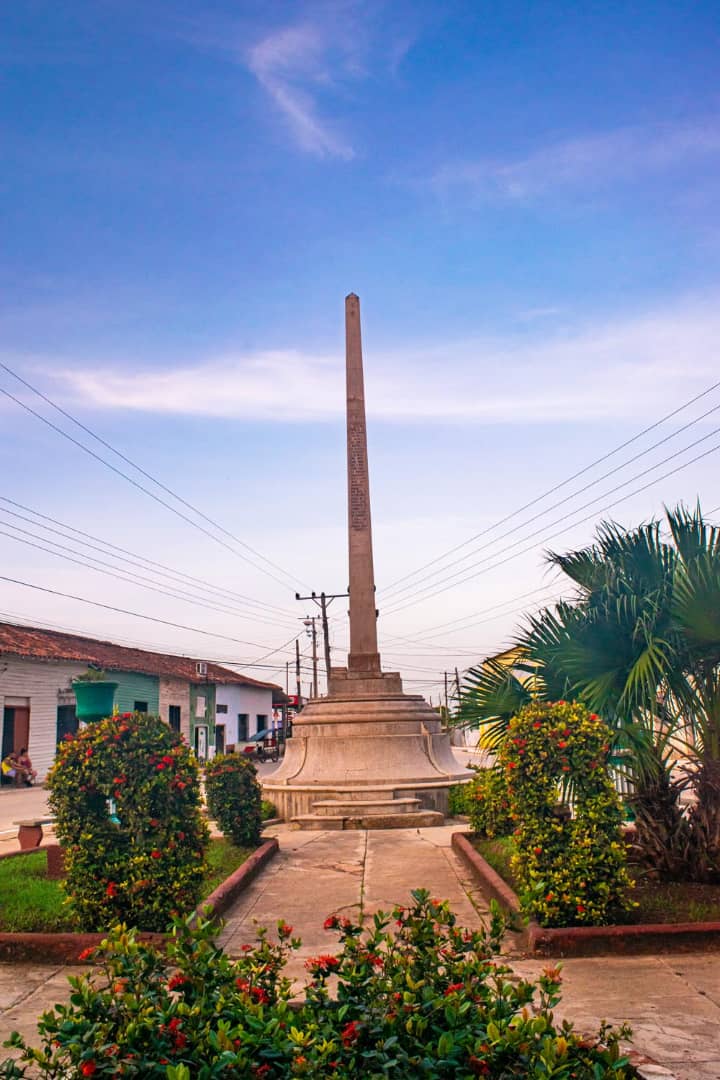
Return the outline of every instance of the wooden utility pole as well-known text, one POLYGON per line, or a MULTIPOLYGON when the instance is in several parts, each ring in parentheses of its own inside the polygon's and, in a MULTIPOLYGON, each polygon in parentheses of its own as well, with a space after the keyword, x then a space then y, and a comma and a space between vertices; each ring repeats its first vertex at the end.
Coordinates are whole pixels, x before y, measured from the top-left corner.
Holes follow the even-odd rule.
POLYGON ((331 668, 331 663, 329 633, 327 610, 332 600, 348 596, 348 593, 338 594, 326 594, 322 591, 319 595, 313 590, 309 596, 302 596, 296 592, 296 600, 311 600, 320 607, 323 635, 324 656, 326 675, 329 684, 331 668))
POLYGON ((318 698, 318 663, 317 642, 316 617, 312 616, 307 620, 311 625, 312 649, 313 690, 312 697, 318 698))
POLYGON ((296 648, 296 685, 297 701, 296 712, 299 713, 302 707, 301 702, 302 698, 301 681, 300 653, 299 638, 296 638, 295 644, 296 648))

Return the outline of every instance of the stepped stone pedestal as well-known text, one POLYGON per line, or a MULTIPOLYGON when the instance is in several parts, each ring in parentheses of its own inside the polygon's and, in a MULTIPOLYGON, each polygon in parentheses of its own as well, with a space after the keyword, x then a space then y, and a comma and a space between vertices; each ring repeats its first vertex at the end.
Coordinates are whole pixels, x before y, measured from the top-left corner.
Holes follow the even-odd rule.
POLYGON ((419 696, 403 694, 399 673, 367 675, 333 668, 329 697, 311 700, 293 724, 293 737, 287 742, 285 756, 280 767, 263 781, 264 795, 274 803, 280 816, 306 829, 407 828, 441 824, 448 810, 448 788, 472 776, 458 765, 436 712, 419 696))

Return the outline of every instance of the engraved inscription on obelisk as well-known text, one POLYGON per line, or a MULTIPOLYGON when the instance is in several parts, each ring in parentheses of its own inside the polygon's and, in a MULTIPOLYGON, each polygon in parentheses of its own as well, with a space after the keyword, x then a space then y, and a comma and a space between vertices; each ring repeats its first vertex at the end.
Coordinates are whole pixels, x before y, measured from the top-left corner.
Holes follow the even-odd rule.
POLYGON ((352 293, 346 297, 346 366, 347 410, 348 510, 350 611, 350 650, 348 658, 348 672, 380 673, 380 666, 377 639, 367 445, 359 302, 359 298, 352 293))

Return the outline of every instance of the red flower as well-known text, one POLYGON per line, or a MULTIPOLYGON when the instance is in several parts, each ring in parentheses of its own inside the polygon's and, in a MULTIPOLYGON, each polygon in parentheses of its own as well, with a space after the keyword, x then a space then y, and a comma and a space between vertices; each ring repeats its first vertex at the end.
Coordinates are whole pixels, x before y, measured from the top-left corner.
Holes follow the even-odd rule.
POLYGON ((293 927, 289 925, 283 920, 278 925, 278 933, 281 938, 288 938, 292 933, 293 927))
POLYGON ((444 996, 449 996, 459 991, 464 989, 464 983, 460 982, 458 983, 454 983, 449 985, 445 992, 444 996))
POLYGON ((177 972, 168 982, 167 987, 170 991, 186 985, 188 981, 185 976, 177 972))
POLYGON ((589 719, 593 721, 597 721, 599 718, 598 714, 592 713, 590 714, 589 715, 589 719))
POLYGON ((90 1077, 94 1075, 97 1068, 96 1063, 92 1060, 88 1060, 81 1065, 80 1072, 82 1076, 86 1077, 90 1077))
POLYGON ((109 882, 106 889, 106 896, 113 899, 117 894, 117 885, 113 882, 109 882))
POLYGON ((315 958, 311 958, 306 961, 306 968, 311 971, 315 970, 317 974, 329 974, 340 965, 337 957, 333 955, 322 955, 315 958))
POLYGON ((159 762, 156 766, 156 771, 160 771, 164 770, 165 766, 163 762, 159 762))
POLYGON ((156 849, 150 852, 152 858, 157 859, 161 858, 162 853, 158 850, 156 849))
POLYGON ((252 987, 250 990, 251 996, 260 1004, 269 1004, 270 999, 266 991, 260 987, 252 987))
POLYGON ((92 957, 95 951, 94 946, 89 946, 81 951, 78 957, 79 960, 83 961, 88 959, 92 957))
POLYGON ((185 837, 186 834, 182 831, 181 831, 177 833, 177 837, 180 841, 184 841, 185 837))
POLYGON ((562 749, 566 748, 567 744, 565 741, 561 740, 557 742, 558 748, 562 749))
MULTIPOLYGON (((92 747, 89 747, 86 751, 86 758, 91 758, 89 757, 93 756, 93 751, 92 747)), ((90 1075, 92 1074, 87 1074, 90 1075)))
POLYGON ((534 853, 539 856, 542 852, 542 847, 538 846, 534 848, 534 853))
POLYGON ((578 913, 579 914, 583 914, 586 910, 584 905, 580 903, 581 904, 577 904, 576 909, 578 913))
POLYGON ((540 729, 542 725, 541 721, 537 720, 533 723, 533 728, 536 729, 540 729))
POLYGON ((341 1032, 341 1038, 343 1043, 346 1048, 348 1047, 357 1040, 359 1034, 358 1029, 358 1025, 356 1021, 350 1021, 341 1032))
POLYGON ((338 928, 339 924, 339 919, 337 915, 329 915, 325 920, 323 926, 326 930, 338 928))

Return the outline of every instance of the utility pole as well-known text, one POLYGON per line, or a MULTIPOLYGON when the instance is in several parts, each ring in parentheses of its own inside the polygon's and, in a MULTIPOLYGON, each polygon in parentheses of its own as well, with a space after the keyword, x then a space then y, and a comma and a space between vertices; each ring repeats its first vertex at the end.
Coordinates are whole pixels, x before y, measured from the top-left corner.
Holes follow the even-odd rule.
POLYGON ((461 686, 459 673, 457 667, 455 667, 456 695, 457 693, 457 707, 459 712, 461 704, 461 686))
POLYGON ((296 638, 295 644, 296 648, 296 687, 297 699, 296 714, 300 712, 302 707, 301 702, 301 697, 302 693, 301 686, 300 649, 299 642, 299 638, 296 638))
POLYGON ((313 590, 309 596, 302 596, 296 592, 296 600, 300 601, 305 600, 311 600, 320 607, 323 634, 324 656, 327 680, 329 685, 331 666, 329 635, 327 612, 329 606, 333 599, 347 597, 350 593, 336 594, 326 594, 322 591, 319 595, 313 590))
POLYGON ((444 691, 445 713, 445 731, 449 730, 449 715, 448 692, 448 672, 444 671, 444 691))
POLYGON ((303 621, 308 633, 312 638, 312 654, 313 676, 313 688, 312 697, 318 698, 318 664, 317 645, 316 616, 306 617, 303 621))

